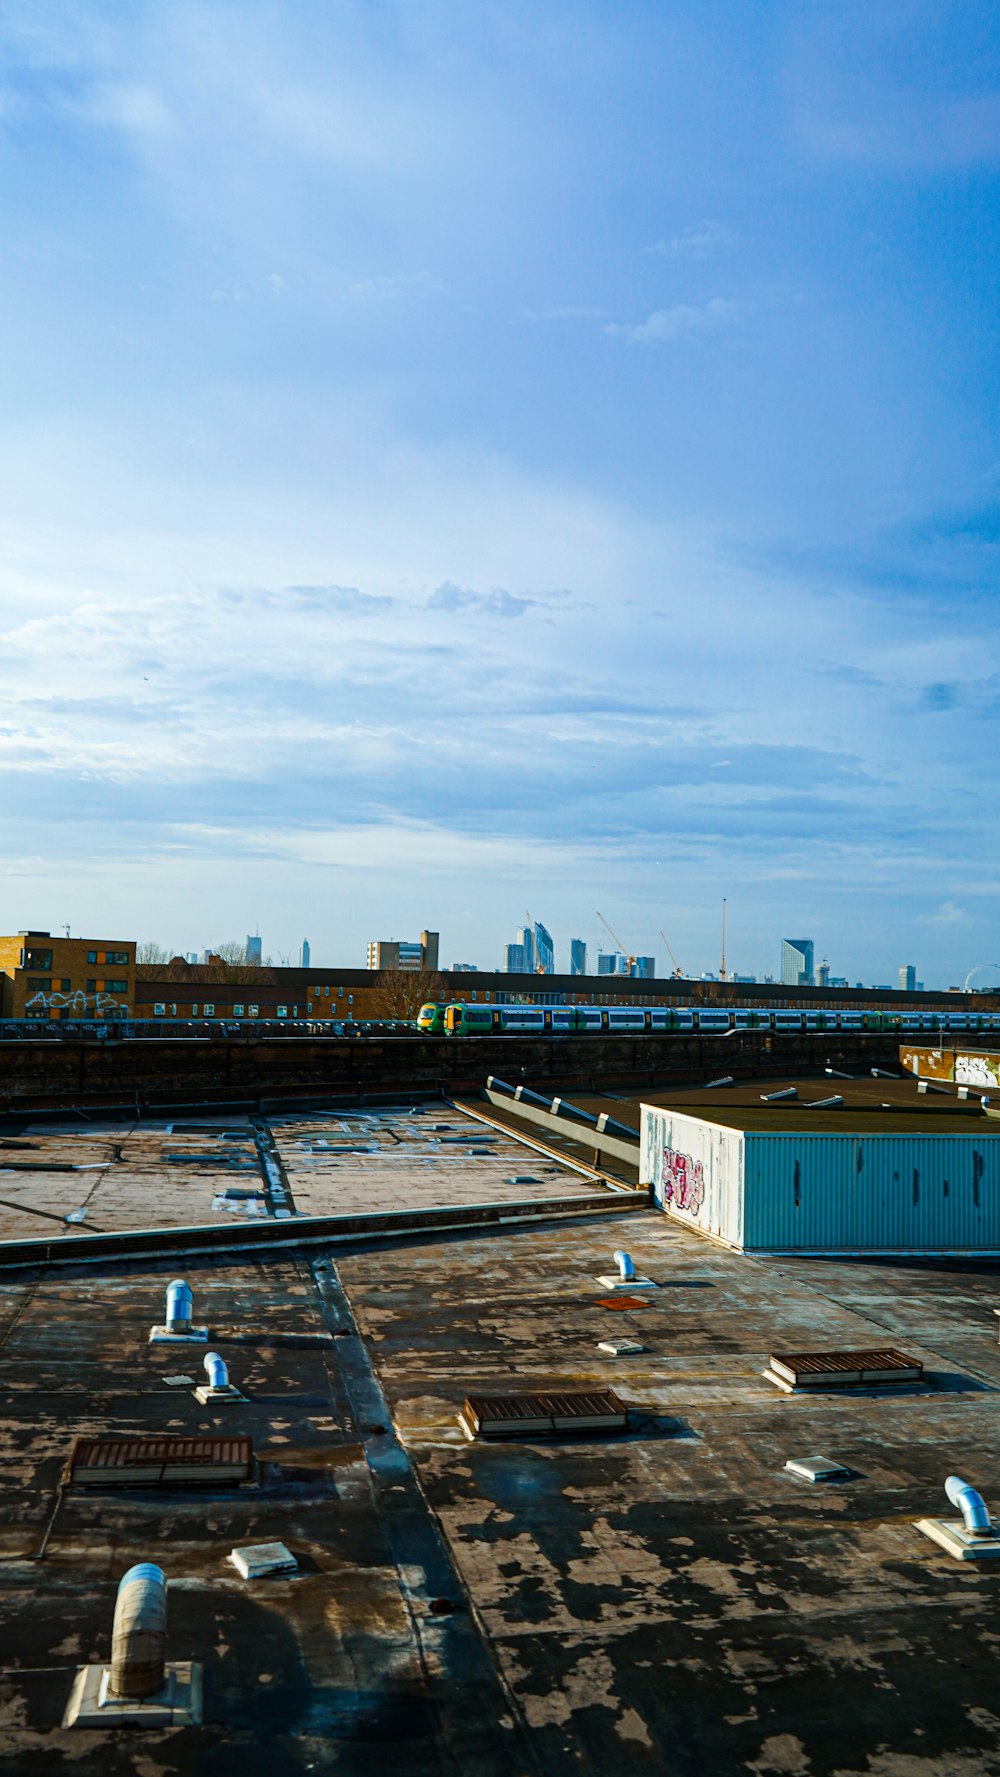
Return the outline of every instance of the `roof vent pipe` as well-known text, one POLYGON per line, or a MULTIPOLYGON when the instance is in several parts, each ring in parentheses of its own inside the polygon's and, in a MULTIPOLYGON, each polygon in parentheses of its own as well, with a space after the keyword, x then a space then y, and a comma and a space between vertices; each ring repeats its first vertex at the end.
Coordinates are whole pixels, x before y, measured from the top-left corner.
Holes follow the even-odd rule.
POLYGON ((618 1265, 621 1281, 633 1281, 635 1277, 635 1267, 630 1255, 622 1249, 616 1249, 612 1255, 618 1265))
POLYGON ((156 1564, 143 1562, 130 1568, 120 1582, 116 1600, 112 1637, 112 1654, 108 1685, 109 1692, 117 1697, 139 1699, 154 1696, 163 1690, 165 1682, 166 1608, 166 1577, 156 1564))
POLYGON ((817 1100, 809 1101, 805 1108, 826 1108, 839 1107, 843 1105, 844 1100, 842 1095, 836 1094, 823 1099, 817 1100))
POLYGON ((992 1530, 990 1518, 983 1498, 972 1486, 957 1476, 951 1475, 945 1481, 945 1491, 949 1501, 960 1509, 966 1530, 973 1535, 990 1535, 992 1530))
POLYGON ((176 1279, 169 1284, 166 1294, 166 1326, 169 1332, 186 1332, 191 1324, 193 1301, 192 1291, 184 1280, 176 1279))
POLYGON ((734 1077, 730 1075, 717 1078, 705 1083, 704 1090, 720 1087, 726 1087, 734 1084, 734 1077))
POLYGON ((204 1367, 208 1375, 210 1388, 229 1388, 228 1368, 224 1360, 217 1353, 209 1352, 204 1359, 204 1367))
POLYGON ((798 1095, 796 1086, 791 1086, 787 1088, 760 1095, 762 1102, 778 1102, 796 1099, 798 1095))

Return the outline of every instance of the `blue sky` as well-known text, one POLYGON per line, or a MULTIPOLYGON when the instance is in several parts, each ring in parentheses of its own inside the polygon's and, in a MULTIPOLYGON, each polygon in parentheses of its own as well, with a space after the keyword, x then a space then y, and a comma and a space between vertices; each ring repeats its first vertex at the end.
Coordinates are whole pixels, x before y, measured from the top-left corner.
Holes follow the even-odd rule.
POLYGON ((409 0, 92 4, 0 4, 0 624, 3 928, 63 925, 195 948, 260 927, 271 953, 361 964, 366 939, 440 927, 445 959, 493 964, 526 911, 597 949, 599 906, 630 947, 665 959, 660 926, 689 972, 718 967, 720 897, 728 896, 731 968, 773 971, 782 935, 810 933, 837 975, 888 982, 906 961, 932 986, 999 959, 994 758, 1000 743, 997 182, 1000 171, 1000 24, 980 0, 802 0, 435 4, 409 0))

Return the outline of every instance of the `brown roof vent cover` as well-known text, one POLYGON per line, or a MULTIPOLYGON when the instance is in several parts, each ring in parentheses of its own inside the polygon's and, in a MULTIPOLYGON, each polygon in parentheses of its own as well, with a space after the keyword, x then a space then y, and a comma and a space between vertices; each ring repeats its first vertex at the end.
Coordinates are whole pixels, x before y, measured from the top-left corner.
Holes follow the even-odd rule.
POLYGON ((923 1366, 920 1361, 894 1348, 812 1352, 793 1354, 770 1354, 767 1378, 786 1390, 795 1389, 843 1387, 863 1387, 918 1382, 923 1381, 923 1366))
POLYGON ((252 1478, 253 1449, 249 1436, 186 1436, 167 1435, 127 1438, 81 1438, 76 1441, 70 1461, 70 1483, 81 1486, 120 1487, 232 1483, 238 1484, 252 1478))
POLYGON ((627 1426, 627 1408, 612 1390, 468 1396, 458 1420, 468 1437, 505 1437, 587 1430, 624 1430, 627 1426))

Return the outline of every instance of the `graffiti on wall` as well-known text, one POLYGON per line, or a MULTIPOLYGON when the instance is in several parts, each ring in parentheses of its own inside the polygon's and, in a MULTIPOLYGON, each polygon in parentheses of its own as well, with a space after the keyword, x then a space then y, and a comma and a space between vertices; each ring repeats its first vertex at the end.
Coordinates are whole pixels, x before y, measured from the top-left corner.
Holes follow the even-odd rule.
POLYGON ((954 1080, 959 1083, 988 1087, 1000 1086, 1000 1077, 998 1073, 997 1058, 992 1055, 963 1052, 956 1054, 954 1080))
POLYGON ((663 1184, 663 1201, 696 1215, 704 1199, 704 1175, 702 1162, 667 1146, 664 1151, 663 1184))
POLYGON ((79 989, 72 992, 50 991, 38 991, 25 1001, 26 1011, 36 1010, 55 1011, 67 1010, 71 1016, 83 1018, 91 1006, 97 1017, 109 1015, 115 1011, 127 1011, 126 1005, 110 994, 100 991, 88 995, 79 989))

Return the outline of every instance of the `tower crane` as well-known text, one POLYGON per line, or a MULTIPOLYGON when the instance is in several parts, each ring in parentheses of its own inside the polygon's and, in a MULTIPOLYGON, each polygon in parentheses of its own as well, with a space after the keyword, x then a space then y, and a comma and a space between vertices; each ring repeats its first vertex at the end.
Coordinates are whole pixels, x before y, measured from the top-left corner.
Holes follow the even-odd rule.
POLYGON ((674 966, 674 979, 683 979, 683 972, 679 963, 670 945, 662 928, 660 928, 659 934, 664 944, 668 954, 674 966))
POLYGON ((628 952, 626 947, 618 935, 601 913, 597 909, 597 917, 605 928, 614 941, 619 952, 627 956, 628 952))

